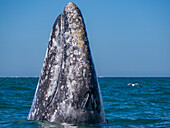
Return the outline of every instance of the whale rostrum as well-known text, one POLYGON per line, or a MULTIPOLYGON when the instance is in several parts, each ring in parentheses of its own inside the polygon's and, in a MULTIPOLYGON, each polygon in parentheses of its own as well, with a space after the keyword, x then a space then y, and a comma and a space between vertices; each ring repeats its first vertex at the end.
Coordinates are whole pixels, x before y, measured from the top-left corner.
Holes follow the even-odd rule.
POLYGON ((52 30, 50 37, 49 42, 40 76, 32 104, 28 117, 28 120, 43 120, 53 122, 83 123, 106 123, 104 109, 100 89, 97 78, 90 50, 84 23, 82 15, 78 7, 74 4, 70 2, 66 6, 63 13, 57 17, 52 30))

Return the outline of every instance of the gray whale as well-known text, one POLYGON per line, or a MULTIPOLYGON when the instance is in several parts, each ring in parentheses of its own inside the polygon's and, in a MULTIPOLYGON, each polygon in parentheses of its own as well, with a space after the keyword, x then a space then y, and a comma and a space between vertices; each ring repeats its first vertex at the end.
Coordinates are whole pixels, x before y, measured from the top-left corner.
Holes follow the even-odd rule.
POLYGON ((57 17, 57 19, 54 24, 49 41, 49 42, 39 80, 34 97, 30 111, 27 120, 38 120, 54 122, 80 123, 106 123, 105 114, 100 89, 97 78, 90 50, 84 23, 83 18, 79 9, 76 5, 70 2, 66 6, 63 13, 57 17))

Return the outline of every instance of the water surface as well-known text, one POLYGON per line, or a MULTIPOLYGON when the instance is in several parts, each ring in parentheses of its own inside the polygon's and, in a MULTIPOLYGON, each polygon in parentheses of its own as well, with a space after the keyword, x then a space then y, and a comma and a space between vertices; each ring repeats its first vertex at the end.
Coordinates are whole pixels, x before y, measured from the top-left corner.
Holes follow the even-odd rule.
POLYGON ((75 124, 57 123, 53 123, 37 121, 27 121, 26 119, 30 109, 38 80, 38 78, 0 78, 0 127, 15 128, 21 127, 28 128, 42 128, 65 127, 102 127, 100 128, 109 127, 119 128, 126 127, 134 128, 159 127, 170 127, 170 78, 160 78, 156 77, 154 78, 148 77, 144 78, 140 77, 130 77, 132 78, 124 77, 112 77, 108 78, 104 77, 99 79, 104 105, 106 117, 110 123, 106 125, 100 124, 75 124), (127 86, 128 83, 139 83, 140 86, 127 86))

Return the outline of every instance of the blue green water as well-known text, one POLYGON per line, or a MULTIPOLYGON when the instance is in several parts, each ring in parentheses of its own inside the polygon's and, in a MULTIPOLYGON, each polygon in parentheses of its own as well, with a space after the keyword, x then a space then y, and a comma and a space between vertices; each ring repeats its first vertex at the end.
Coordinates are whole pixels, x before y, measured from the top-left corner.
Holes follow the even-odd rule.
POLYGON ((26 120, 33 98, 35 91, 36 85, 37 87, 38 78, 0 78, 0 127, 15 128, 21 127, 22 128, 40 128, 69 127, 112 127, 117 128, 128 127, 132 128, 161 127, 170 127, 170 78, 148 78, 150 77, 144 78, 130 78, 126 77, 124 78, 115 77, 111 78, 99 78, 99 81, 101 89, 104 104, 106 117, 110 123, 106 125, 98 124, 75 124, 53 123, 37 121, 28 121, 26 120), (127 86, 128 83, 138 83, 142 87, 136 86, 127 86))

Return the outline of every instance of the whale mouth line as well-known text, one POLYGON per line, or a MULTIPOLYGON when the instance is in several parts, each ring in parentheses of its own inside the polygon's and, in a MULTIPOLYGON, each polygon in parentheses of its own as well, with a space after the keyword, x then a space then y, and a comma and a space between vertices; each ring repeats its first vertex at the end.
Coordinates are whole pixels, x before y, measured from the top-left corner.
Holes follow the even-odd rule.
MULTIPOLYGON (((48 108, 52 103, 55 98, 56 95, 58 94, 60 86, 60 81, 62 73, 61 74, 62 70, 62 65, 63 63, 61 63, 60 71, 56 85, 55 90, 54 88, 54 92, 51 98, 50 99, 49 103, 45 106, 47 107, 44 107, 44 110, 46 111, 42 112, 42 118, 41 116, 42 119, 40 120, 44 120, 46 114, 45 113, 47 112, 48 108)), ((63 62, 63 58, 62 61, 63 62)))
MULTIPOLYGON (((47 107, 43 107, 46 108, 43 110, 45 110, 42 115, 44 115, 46 111, 53 101, 56 95, 58 94, 61 83, 60 83, 63 70, 62 70, 64 59, 66 48, 64 47, 65 45, 64 37, 63 36, 62 43, 63 41, 62 47, 63 51, 62 52, 61 64, 60 65, 59 74, 57 79, 56 86, 54 89, 54 93, 52 94, 52 98, 51 96, 49 103, 45 106, 47 107)), ((62 18, 62 15, 64 14, 60 14, 59 17, 62 18)), ((52 34, 54 32, 55 34, 55 31, 52 31, 52 34)), ((62 25, 62 21, 61 19, 61 23, 62 25)))

